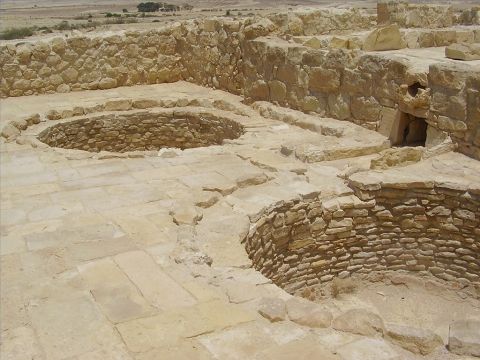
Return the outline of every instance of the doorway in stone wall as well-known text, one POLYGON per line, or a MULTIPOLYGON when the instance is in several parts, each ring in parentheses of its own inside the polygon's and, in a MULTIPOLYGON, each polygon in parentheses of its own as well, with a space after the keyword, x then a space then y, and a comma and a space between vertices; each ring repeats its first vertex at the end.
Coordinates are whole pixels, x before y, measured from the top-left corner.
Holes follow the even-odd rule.
POLYGON ((425 146, 427 134, 427 125, 425 118, 417 117, 407 113, 400 112, 397 117, 391 132, 390 139, 393 146, 425 146))

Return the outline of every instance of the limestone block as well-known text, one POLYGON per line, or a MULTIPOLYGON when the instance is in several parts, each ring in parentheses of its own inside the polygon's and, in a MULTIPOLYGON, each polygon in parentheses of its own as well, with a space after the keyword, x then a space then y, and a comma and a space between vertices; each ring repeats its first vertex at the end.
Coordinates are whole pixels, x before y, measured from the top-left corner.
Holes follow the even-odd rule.
POLYGON ((14 82, 12 86, 13 89, 24 90, 28 90, 30 87, 30 81, 23 79, 19 79, 14 82))
POLYGON ((399 114, 398 110, 388 107, 382 107, 380 113, 380 117, 378 126, 377 131, 381 134, 387 137, 391 136, 390 135, 395 121, 399 115, 399 114))
POLYGON ((440 346, 443 346, 443 342, 440 336, 428 330, 424 329, 390 324, 387 327, 387 334, 388 338, 398 345, 414 353, 425 355, 430 353, 440 346))
POLYGON ((330 115, 340 120, 344 120, 350 118, 350 96, 346 94, 341 93, 337 94, 328 94, 328 104, 330 115))
POLYGON ((296 298, 292 298, 286 302, 286 306, 289 319, 297 324, 314 328, 322 328, 329 327, 332 321, 332 316, 331 312, 314 303, 307 301, 301 300, 296 298))
POLYGON ((445 116, 438 116, 437 121, 439 130, 443 130, 459 132, 463 132, 467 130, 467 126, 464 121, 455 120, 445 116))
POLYGON ((115 256, 114 260, 119 267, 123 270, 128 277, 138 288, 146 299, 154 306, 162 310, 170 310, 178 307, 194 305, 196 301, 188 292, 158 267, 151 257, 142 251, 131 251, 115 256), (139 268, 138 264, 143 264, 139 268))
POLYGON ((78 71, 76 70, 72 67, 71 67, 62 72, 62 76, 63 78, 66 83, 74 82, 77 80, 78 76, 78 71))
POLYGON ((16 49, 16 55, 18 59, 21 64, 26 64, 30 62, 31 61, 32 51, 32 47, 29 43, 24 45, 20 46, 16 49))
POLYGON ((436 31, 434 32, 434 36, 435 46, 446 46, 456 41, 456 32, 452 30, 439 30, 441 31, 436 31))
POLYGON ((265 36, 274 31, 276 27, 274 23, 267 18, 262 18, 261 20, 253 24, 246 26, 244 30, 245 39, 253 39, 258 37, 265 36))
MULTIPOLYGON (((430 66, 428 76, 428 83, 440 87, 445 87, 449 89, 453 89, 460 90, 465 87, 467 77, 471 74, 471 69, 469 66, 459 63, 447 62, 449 63, 437 63, 430 66)), ((435 99, 435 92, 432 94, 435 99)))
POLYGON ((117 100, 111 100, 106 102, 104 108, 105 111, 121 111, 130 110, 132 106, 132 101, 128 99, 121 99, 117 100))
POLYGON ((268 100, 269 98, 269 88, 266 82, 262 80, 257 80, 259 81, 254 82, 251 87, 250 90, 249 95, 252 99, 257 100, 268 100))
POLYGON ((57 86, 62 85, 64 83, 63 79, 60 75, 56 74, 54 74, 49 77, 49 81, 52 85, 57 86))
POLYGON ((384 150, 374 159, 371 160, 371 169, 386 169, 391 167, 404 166, 415 163, 420 161, 422 157, 423 151, 422 147, 403 147, 399 148, 392 148, 384 150))
POLYGON ((56 92, 61 93, 65 93, 70 92, 70 86, 66 84, 61 84, 56 88, 56 92))
POLYGON ((369 97, 352 97, 351 102, 351 111, 354 118, 359 120, 363 120, 369 122, 377 122, 380 116, 381 106, 374 97, 369 97))
POLYGON ((317 111, 321 110, 319 108, 321 104, 319 100, 316 97, 312 96, 307 96, 303 99, 302 104, 302 109, 305 111, 317 111))
POLYGON ((313 67, 309 75, 309 89, 314 91, 325 92, 335 91, 340 85, 340 74, 334 69, 326 69, 322 67, 313 67))
POLYGON ((292 14, 291 15, 293 16, 289 16, 288 21, 287 28, 288 26, 288 32, 293 35, 300 35, 304 34, 305 27, 303 22, 299 17, 292 14))
POLYGON ((332 325, 333 328, 337 330, 361 335, 374 337, 375 336, 383 336, 385 329, 383 321, 379 316, 365 309, 352 309, 334 319, 332 325))
POLYGON ((20 130, 16 127, 11 124, 6 124, 2 129, 1 135, 5 138, 9 139, 13 139, 17 137, 20 133, 20 130))
POLYGON ((363 50, 368 51, 376 51, 393 50, 405 48, 406 45, 399 30, 399 26, 395 24, 377 28, 370 33, 365 40, 363 46, 363 50))
POLYGON ((282 321, 285 320, 287 312, 286 311, 286 306, 284 301, 278 298, 262 298, 259 304, 258 313, 267 319, 272 322, 282 321))
POLYGON ((285 100, 286 94, 286 85, 280 81, 276 80, 275 80, 268 82, 270 94, 270 100, 272 101, 276 101, 281 102, 285 100))
POLYGON ((427 133, 425 145, 427 148, 436 146, 441 144, 448 140, 448 133, 447 133, 436 128, 432 126, 427 126, 427 133))
POLYGON ((480 60, 480 43, 456 43, 450 45, 445 48, 445 56, 448 58, 467 61, 476 60, 480 60))
POLYGON ((207 19, 203 21, 203 30, 207 32, 212 32, 216 31, 217 24, 219 23, 217 19, 207 19))
POLYGON ((307 46, 311 48, 318 49, 322 48, 322 44, 320 40, 316 37, 313 37, 303 43, 303 45, 307 46))
POLYGON ((58 54, 63 54, 67 45, 65 40, 64 39, 60 37, 55 37, 57 38, 52 39, 50 43, 52 50, 58 54))
POLYGON ((462 355, 475 356, 480 357, 480 321, 466 320, 464 321, 456 321, 450 325, 449 332, 448 349, 455 354, 462 355))
POLYGON ((397 99, 399 106, 399 108, 403 111, 418 117, 426 118, 430 107, 431 93, 431 89, 425 89, 421 87, 413 87, 412 85, 408 86, 406 84, 402 84, 398 90, 397 95, 397 99))
POLYGON ((108 89, 113 88, 117 86, 117 80, 112 78, 104 78, 100 80, 98 85, 100 89, 108 89))
POLYGON ((329 45, 329 47, 334 48, 338 48, 349 49, 350 47, 350 42, 348 38, 343 38, 335 36, 331 38, 329 45))

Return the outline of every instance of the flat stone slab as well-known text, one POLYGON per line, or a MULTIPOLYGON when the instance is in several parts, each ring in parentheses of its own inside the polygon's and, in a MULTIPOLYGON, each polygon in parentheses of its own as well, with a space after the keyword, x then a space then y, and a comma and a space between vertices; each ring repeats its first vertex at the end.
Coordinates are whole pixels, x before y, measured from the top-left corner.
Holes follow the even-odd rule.
POLYGON ((449 330, 448 350, 456 354, 474 356, 480 357, 480 321, 468 320, 463 321, 457 321, 451 324, 449 330))
POLYGON ((388 343, 381 339, 372 339, 364 338, 366 339, 357 340, 339 348, 338 353, 342 360, 404 360, 404 357, 392 348, 388 343))

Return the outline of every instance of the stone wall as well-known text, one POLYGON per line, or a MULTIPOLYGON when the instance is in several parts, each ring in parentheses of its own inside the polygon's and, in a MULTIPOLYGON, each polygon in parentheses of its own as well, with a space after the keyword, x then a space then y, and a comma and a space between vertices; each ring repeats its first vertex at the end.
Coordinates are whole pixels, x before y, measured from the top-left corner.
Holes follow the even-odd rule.
POLYGON ((431 65, 429 71, 419 71, 405 58, 388 55, 366 53, 359 50, 335 49, 314 49, 301 45, 279 40, 273 41, 269 38, 259 38, 248 43, 245 47, 245 88, 244 95, 247 101, 269 101, 287 107, 307 112, 312 112, 342 120, 348 120, 392 138, 392 131, 396 131, 394 124, 403 113, 426 119, 429 126, 427 144, 437 144, 435 139, 441 139, 450 136, 460 152, 480 160, 480 147, 479 84, 480 68, 474 66, 451 63, 440 63, 431 65))
MULTIPOLYGON (((185 21, 151 31, 126 31, 108 35, 65 38, 59 37, 43 41, 9 43, 0 47, 0 96, 4 97, 92 89, 103 89, 140 84, 152 84, 183 80, 243 95, 247 101, 267 100, 291 108, 350 121, 389 136, 392 124, 398 115, 398 110, 428 119, 431 130, 452 135, 461 152, 480 159, 479 142, 478 104, 475 97, 478 93, 478 70, 467 77, 468 70, 451 72, 457 77, 452 81, 463 89, 453 89, 449 81, 444 82, 423 72, 411 71, 407 59, 344 49, 313 49, 281 38, 319 34, 341 34, 347 31, 369 28, 372 24, 372 16, 357 10, 324 10, 300 11, 277 14, 266 17, 251 17, 238 20, 223 18, 185 21), (421 89, 412 96, 408 92, 410 85, 421 89), (465 114, 460 115, 462 104, 467 104, 465 114), (435 103, 430 110, 432 95, 435 103), (446 101, 450 93, 454 97, 446 101)), ((466 31, 441 29, 431 33, 411 31, 405 34, 405 39, 414 46, 440 45, 452 41, 478 41, 478 30, 466 31)), ((468 19, 474 18, 474 9, 470 9, 468 19)), ((380 3, 379 14, 383 11, 380 3)))
POLYGON ((245 241, 245 247, 256 269, 292 294, 305 287, 327 282, 336 277, 344 278, 356 273, 363 274, 375 271, 405 270, 423 274, 430 274, 445 280, 480 284, 480 189, 452 189, 446 185, 427 183, 404 184, 404 186, 384 185, 365 186, 351 182, 357 196, 346 196, 324 201, 317 199, 295 200, 278 204, 264 211, 257 222, 253 225, 245 241))
POLYGON ((404 59, 364 53, 358 50, 334 49, 327 50, 319 49, 311 49, 297 44, 270 41, 267 37, 248 42, 245 51, 245 98, 249 101, 265 100, 275 102, 283 106, 308 112, 313 112, 343 120, 349 120, 373 130, 377 130, 383 116, 390 116, 397 101, 400 85, 420 82, 425 86, 425 80, 411 76, 407 78, 408 63, 404 59))
POLYGON ((294 12, 278 13, 266 16, 279 28, 279 35, 314 35, 338 33, 349 32, 353 30, 369 29, 376 24, 376 19, 375 15, 365 13, 358 9, 319 9, 317 10, 295 11, 294 12))
POLYGON ((201 85, 214 87, 238 94, 243 90, 243 63, 242 56, 244 43, 253 38, 273 33, 299 32, 291 24, 296 24, 309 33, 333 32, 348 29, 366 28, 370 23, 370 17, 358 11, 350 10, 320 10, 312 12, 289 13, 286 20, 281 17, 274 17, 277 25, 267 18, 250 17, 239 20, 224 18, 185 21, 151 31, 126 31, 104 36, 88 36, 67 38, 59 37, 43 41, 25 41, 0 45, 0 61, 1 73, 0 96, 4 97, 59 92, 65 92, 88 89, 103 89, 140 84, 152 84, 185 80, 201 85))
POLYGON ((117 152, 158 150, 162 148, 176 148, 185 149, 220 144, 226 139, 235 139, 243 134, 243 126, 229 119, 216 116, 205 112, 199 113, 186 110, 152 110, 150 111, 138 111, 116 114, 105 114, 68 121, 64 121, 47 128, 38 135, 39 140, 53 147, 84 150, 94 152, 106 151, 117 152))
POLYGON ((451 5, 425 4, 410 4, 406 1, 394 1, 388 0, 377 2, 377 23, 380 25, 391 24, 395 23, 402 27, 409 28, 442 28, 454 25, 471 25, 480 24, 480 7, 475 7, 464 10, 458 13, 455 12, 451 5))
POLYGON ((449 134, 458 147, 459 151, 476 159, 480 159, 480 68, 476 71, 472 71, 472 68, 461 64, 444 64, 440 63, 431 66, 428 75, 428 85, 431 90, 431 105, 427 121, 434 127, 449 134))
POLYGON ((238 93, 242 85, 242 78, 238 69, 241 53, 238 44, 238 31, 241 22, 216 22, 212 28, 211 21, 206 20, 200 23, 186 22, 152 31, 127 31, 108 36, 92 36, 65 38, 58 37, 50 40, 19 44, 7 44, 0 48, 0 65, 2 69, 0 92, 1 97, 28 95, 41 93, 64 92, 88 89, 106 89, 121 86, 174 82, 183 79, 201 84, 221 87, 223 85, 226 90, 238 93))

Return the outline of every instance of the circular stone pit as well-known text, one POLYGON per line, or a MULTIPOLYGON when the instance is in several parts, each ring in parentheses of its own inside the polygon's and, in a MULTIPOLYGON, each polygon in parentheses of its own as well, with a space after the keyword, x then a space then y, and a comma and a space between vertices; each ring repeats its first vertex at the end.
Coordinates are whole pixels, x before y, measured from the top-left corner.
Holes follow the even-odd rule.
POLYGON ((219 145, 226 139, 236 139, 244 133, 244 127, 236 121, 222 116, 218 116, 211 112, 186 109, 160 109, 162 110, 138 111, 132 111, 125 113, 104 114, 77 119, 64 121, 49 127, 38 134, 38 139, 51 147, 82 150, 93 152, 106 151, 110 152, 149 151, 164 148, 178 148, 183 149, 219 145))
POLYGON ((291 294, 298 294, 308 287, 327 283, 336 278, 345 278, 355 274, 401 270, 423 275, 432 275, 443 280, 466 286, 480 287, 480 194, 477 189, 459 189, 431 183, 413 184, 404 187, 381 185, 363 187, 359 184, 351 184, 357 196, 345 196, 324 201, 317 199, 298 199, 278 204, 264 211, 251 229, 245 241, 246 250, 256 269, 291 294))

